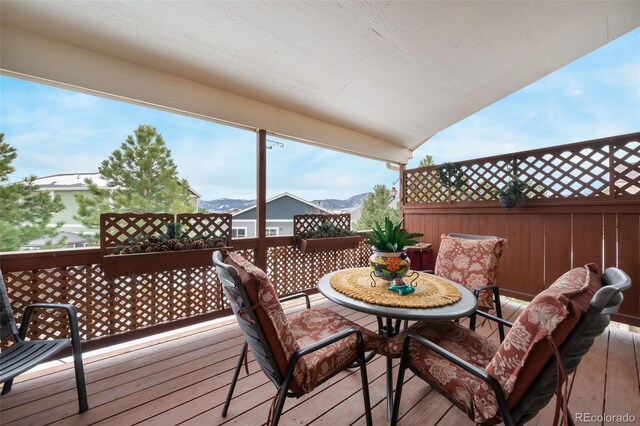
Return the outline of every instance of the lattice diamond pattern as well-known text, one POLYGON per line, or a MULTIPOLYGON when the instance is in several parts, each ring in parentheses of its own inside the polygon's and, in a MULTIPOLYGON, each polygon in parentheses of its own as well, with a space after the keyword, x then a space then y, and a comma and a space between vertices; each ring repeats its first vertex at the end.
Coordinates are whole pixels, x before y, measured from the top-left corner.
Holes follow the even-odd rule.
MULTIPOLYGON (((73 303, 78 312, 82 340, 90 340, 177 319, 226 308, 228 304, 224 298, 214 268, 203 267, 106 279, 98 264, 8 273, 4 275, 11 302, 18 322, 25 306, 32 303, 73 303)), ((294 246, 269 248, 267 273, 276 285, 279 294, 283 295, 315 287, 319 278, 332 270, 367 265, 370 252, 369 246, 362 243, 358 248, 343 251, 302 254, 294 246)), ((51 315, 44 315, 31 326, 29 337, 34 338, 66 337, 68 326, 65 313, 55 312, 51 315)), ((251 262, 255 262, 255 250, 250 249, 238 251, 251 262)))
POLYGON ((538 199, 587 197, 596 197, 607 196, 609 176, 608 169, 608 144, 597 147, 589 147, 568 151, 557 151, 538 156, 531 155, 518 160, 518 176, 529 184, 528 198, 538 199))
POLYGON ((448 189, 443 184, 436 169, 432 167, 428 167, 414 170, 416 171, 406 173, 405 198, 405 202, 410 203, 443 202, 448 202, 449 198, 448 189))
POLYGON ((193 238, 199 236, 211 236, 224 237, 228 243, 231 240, 232 218, 231 214, 216 214, 218 213, 208 214, 199 213, 189 214, 186 213, 177 215, 177 222, 184 225, 183 230, 186 236, 193 238))
POLYGON ((616 197, 622 197, 632 195, 640 195, 640 143, 637 141, 631 141, 624 144, 614 145, 613 151, 614 163, 614 185, 616 197))
POLYGON ((155 214, 147 213, 143 214, 125 213, 120 214, 114 213, 106 213, 100 215, 100 228, 101 246, 103 249, 115 247, 126 242, 132 238, 138 236, 147 237, 156 234, 163 234, 166 230, 166 225, 173 222, 173 215, 169 214, 155 214))
POLYGON ((465 185, 459 189, 451 188, 450 193, 438 177, 437 166, 405 170, 405 203, 435 203, 496 201, 498 197, 495 191, 507 184, 512 179, 512 167, 516 167, 518 177, 528 183, 529 187, 524 197, 538 200, 595 197, 610 198, 609 180, 614 179, 615 197, 640 197, 640 141, 626 138, 612 145, 612 155, 610 160, 610 143, 605 140, 591 142, 495 157, 485 160, 476 160, 461 162, 456 164, 464 175, 465 185), (614 177, 610 176, 610 161, 614 162, 614 177))
POLYGON ((350 222, 351 214, 306 214, 304 215, 294 215, 293 220, 293 234, 297 236, 301 235, 306 232, 314 230, 318 228, 324 223, 328 221, 332 223, 334 226, 349 230, 351 226, 350 222))

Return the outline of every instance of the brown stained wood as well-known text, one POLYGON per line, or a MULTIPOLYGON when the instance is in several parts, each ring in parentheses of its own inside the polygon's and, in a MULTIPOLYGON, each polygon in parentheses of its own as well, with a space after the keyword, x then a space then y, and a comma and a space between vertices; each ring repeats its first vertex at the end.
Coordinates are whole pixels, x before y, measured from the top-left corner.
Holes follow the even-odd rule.
MULTIPOLYGON (((399 415, 400 415, 399 424, 403 426, 419 426, 446 425, 446 423, 441 423, 441 420, 449 410, 456 409, 451 402, 435 390, 430 391, 419 401, 408 409, 402 409, 405 404, 405 394, 407 393, 411 396, 413 392, 408 387, 403 390, 403 397, 399 415)), ((423 381, 416 377, 409 384, 409 386, 415 386, 415 381, 417 380, 427 386, 423 381)), ((467 419, 470 425, 471 420, 467 419)))
POLYGON ((545 256, 545 266, 544 284, 545 288, 549 287, 553 282, 566 272, 571 269, 571 216, 567 215, 548 215, 544 217, 544 228, 545 246, 544 250, 545 256))
MULTIPOLYGON (((86 359, 91 409, 79 417, 73 390, 73 373, 70 365, 57 366, 49 372, 38 372, 15 385, 23 404, 9 404, 14 392, 2 397, 0 405, 3 424, 24 424, 31 420, 36 424, 55 423, 72 425, 94 423, 120 425, 138 423, 170 425, 201 415, 207 426, 225 422, 231 424, 246 424, 243 420, 255 420, 257 424, 264 423, 275 388, 258 369, 251 356, 249 364, 251 373, 248 377, 242 371, 231 410, 239 416, 222 419, 220 411, 240 346, 240 334, 232 319, 185 332, 185 337, 178 335, 138 344, 131 348, 117 350, 113 356, 106 354, 86 359), (56 386, 62 386, 61 396, 55 393, 56 386), (15 415, 16 410, 23 411, 22 415, 15 415), (5 420, 18 418, 16 423, 5 420), (63 407, 47 408, 58 404, 63 407)), ((351 375, 335 376, 336 384, 329 384, 302 400, 289 400, 285 406, 292 418, 300 419, 302 424, 324 424, 338 413, 362 425, 362 408, 358 370, 352 370, 351 375), (345 397, 327 400, 334 394, 345 397), (315 413, 305 417, 301 413, 315 413)), ((426 424, 473 424, 465 415, 420 380, 408 376, 404 392, 401 425, 426 424)), ((605 385, 602 370, 606 363, 606 340, 600 337, 579 368, 570 403, 573 412, 585 406, 603 406, 605 399, 605 385)), ((628 396, 619 394, 626 391, 617 388, 610 394, 610 388, 619 386, 623 379, 630 383, 631 391, 638 392, 637 355, 633 347, 639 345, 628 332, 616 330, 610 334, 609 363, 607 395, 624 402, 628 396)), ((384 376, 383 358, 378 357, 376 367, 372 363, 369 371, 372 391, 376 396, 372 399, 374 419, 384 419, 386 406, 378 388, 384 376)), ((374 317, 340 308, 316 295, 314 304, 334 307, 360 324, 375 327, 374 317)), ((505 300, 504 307, 505 317, 512 321, 522 306, 505 300)), ((548 424, 550 410, 548 406, 532 424, 548 424)), ((495 330, 482 325, 478 332, 496 338, 495 330)), ((286 310, 302 308, 299 301, 286 310)))
POLYGON ((439 178, 438 165, 405 170, 407 192, 403 198, 406 207, 412 204, 471 205, 496 204, 498 195, 492 190, 501 188, 512 179, 512 171, 517 169, 518 177, 530 185, 524 205, 549 200, 556 202, 560 199, 570 202, 582 201, 597 202, 621 199, 640 199, 636 191, 637 174, 640 169, 637 159, 637 142, 640 138, 639 133, 564 145, 457 162, 456 166, 465 176, 465 186, 460 190, 449 190, 439 178), (490 181, 491 188, 486 187, 490 181))
POLYGON ((256 150, 257 154, 256 175, 257 180, 256 185, 256 235, 258 239, 258 247, 256 251, 256 266, 264 270, 267 270, 267 254, 266 223, 266 171, 267 165, 266 142, 267 134, 266 130, 261 129, 256 132, 256 150))
POLYGON ((609 332, 607 329, 604 333, 596 338, 593 345, 587 354, 583 358, 576 371, 569 402, 569 408, 571 412, 590 412, 596 415, 601 415, 603 412, 603 395, 606 383, 606 363, 609 340, 609 332), (586 392, 585 389, 601 389, 603 392, 586 392))
POLYGON ((603 236, 603 216, 596 214, 574 214, 573 217, 572 235, 573 263, 572 267, 579 267, 589 263, 594 263, 601 267, 603 252, 602 246, 603 236))
POLYGON ((636 215, 622 214, 618 216, 618 267, 624 270, 631 278, 633 285, 623 293, 625 299, 620 309, 620 314, 626 315, 637 318, 640 318, 640 216, 636 215))
MULTIPOLYGON (((361 388, 361 380, 359 370, 354 369, 349 376, 328 388, 324 386, 318 391, 305 396, 307 404, 296 404, 287 409, 282 418, 283 424, 305 424, 309 418, 316 418, 315 423, 328 424, 350 424, 356 421, 364 412, 364 403, 361 388)), ((370 399, 372 406, 377 403, 386 404, 386 374, 385 370, 386 358, 379 356, 367 365, 369 384, 370 399)), ((393 370, 395 378, 397 371, 397 362, 393 370)))
POLYGON ((636 366, 634 365, 635 353, 633 339, 630 333, 614 328, 610 328, 610 334, 607 363, 606 371, 607 371, 605 396, 604 413, 610 415, 623 415, 627 413, 634 414, 637 420, 640 416, 640 393, 636 366))
MULTIPOLYGON (((529 218, 529 270, 528 283, 524 287, 531 291, 531 295, 535 295, 545 289, 544 280, 545 262, 544 217, 541 215, 531 215, 529 218)), ((522 291, 521 287, 514 285, 511 289, 525 293, 527 291, 522 291)))

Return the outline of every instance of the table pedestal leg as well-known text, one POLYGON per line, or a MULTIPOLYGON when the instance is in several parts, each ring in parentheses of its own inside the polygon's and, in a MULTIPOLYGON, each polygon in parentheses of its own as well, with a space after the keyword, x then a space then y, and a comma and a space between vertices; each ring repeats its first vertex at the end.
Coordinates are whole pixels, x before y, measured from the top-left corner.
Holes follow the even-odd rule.
MULTIPOLYGON (((393 411, 393 373, 392 369, 393 367, 391 358, 387 358, 386 362, 387 382, 387 424, 390 424, 393 411)), ((401 322, 400 320, 396 320, 395 326, 391 318, 386 318, 384 325, 382 317, 377 317, 379 330, 379 334, 387 339, 395 336, 399 333, 401 322)))

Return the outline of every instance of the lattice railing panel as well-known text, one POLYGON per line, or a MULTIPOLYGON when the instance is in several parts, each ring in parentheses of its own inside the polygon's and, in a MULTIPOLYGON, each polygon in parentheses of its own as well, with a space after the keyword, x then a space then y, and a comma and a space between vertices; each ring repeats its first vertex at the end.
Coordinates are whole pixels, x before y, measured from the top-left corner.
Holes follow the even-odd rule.
POLYGON ((640 196, 640 133, 622 136, 511 154, 507 155, 455 163, 456 168, 461 172, 463 185, 449 189, 440 178, 437 166, 405 170, 404 200, 405 204, 420 203, 485 202, 498 200, 497 190, 503 188, 515 175, 529 185, 524 198, 533 200, 597 198, 605 199, 640 196))
POLYGON ((228 243, 231 239, 232 219, 232 214, 225 214, 211 213, 207 214, 201 213, 186 213, 182 214, 177 214, 176 222, 183 224, 183 231, 185 235, 192 238, 200 236, 210 237, 208 236, 224 237, 228 243))
POLYGON ((296 236, 302 235, 303 233, 317 229, 325 222, 330 222, 335 226, 347 230, 351 229, 351 214, 306 214, 304 215, 294 215, 293 220, 293 234, 296 236))
POLYGON ((469 164, 461 164, 460 169, 464 175, 464 184, 458 189, 453 187, 451 196, 453 201, 481 201, 492 200, 496 198, 495 191, 511 179, 512 167, 512 162, 505 159, 492 162, 481 162, 469 164))
POLYGON ((407 183, 405 187, 406 194, 405 198, 406 202, 411 203, 440 202, 447 202, 449 198, 448 190, 441 180, 437 171, 433 168, 423 168, 421 169, 415 169, 407 171, 406 178, 407 183))
POLYGON ((614 144, 613 149, 614 173, 614 187, 616 196, 634 195, 640 195, 640 142, 636 140, 623 144, 614 144))
POLYGON ((315 288, 320 278, 327 273, 340 269, 367 266, 371 253, 370 246, 361 242, 357 248, 328 252, 302 253, 295 246, 275 247, 269 248, 267 255, 267 274, 274 284, 279 295, 284 295, 315 288))
POLYGON ((103 249, 115 247, 128 241, 134 237, 148 237, 155 234, 163 234, 166 230, 166 226, 173 221, 173 215, 169 214, 155 214, 147 213, 143 214, 125 213, 106 213, 100 215, 100 230, 101 248, 103 249))
POLYGON ((608 196, 609 174, 608 160, 609 154, 609 148, 607 144, 599 147, 585 147, 578 150, 553 152, 542 155, 531 155, 518 159, 517 175, 522 180, 526 181, 530 188, 527 198, 540 199, 585 197, 597 197, 608 196))
MULTIPOLYGON (((80 331, 82 340, 90 340, 227 308, 228 304, 222 294, 221 287, 213 266, 201 267, 127 276, 110 279, 105 278, 99 264, 91 264, 5 273, 4 276, 12 306, 19 322, 25 306, 32 303, 72 303, 78 311, 80 331)), ((267 258, 267 274, 273 280, 279 294, 283 295, 314 288, 321 276, 334 270, 367 265, 370 254, 370 247, 361 242, 358 248, 338 251, 303 254, 294 246, 268 248, 267 258)), ((48 312, 37 319, 30 329, 29 338, 54 338, 67 336, 68 326, 65 314, 54 312, 51 316, 48 312)), ((237 251, 254 264, 256 257, 254 248, 237 251)))

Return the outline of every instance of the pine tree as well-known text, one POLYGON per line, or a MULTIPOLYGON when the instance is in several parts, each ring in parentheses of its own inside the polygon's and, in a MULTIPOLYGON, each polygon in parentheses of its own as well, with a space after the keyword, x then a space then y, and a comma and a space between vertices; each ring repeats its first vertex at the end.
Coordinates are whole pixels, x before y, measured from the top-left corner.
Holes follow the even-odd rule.
POLYGON ((16 170, 12 165, 17 156, 16 149, 4 141, 4 134, 0 132, 0 252, 18 250, 20 246, 34 239, 54 236, 62 225, 62 221, 54 226, 48 226, 53 214, 62 210, 64 206, 59 196, 52 197, 49 191, 40 191, 38 186, 33 183, 37 176, 29 176, 20 182, 8 184, 9 175, 16 170))
POLYGON ((154 213, 175 213, 194 212, 195 208, 189 194, 189 185, 185 179, 179 179, 177 168, 171 157, 171 152, 167 147, 162 137, 153 126, 141 125, 107 159, 102 162, 98 172, 107 180, 107 188, 100 188, 88 178, 90 197, 76 194, 76 200, 79 206, 76 218, 85 226, 95 228, 99 227, 99 217, 101 213, 110 212, 154 213))
POLYGON ((384 185, 375 185, 372 192, 367 195, 363 202, 361 216, 353 227, 358 230, 367 230, 372 229, 374 222, 384 223, 385 217, 389 217, 394 223, 400 220, 398 209, 392 206, 393 198, 388 188, 384 185))
POLYGON ((434 156, 429 155, 425 155, 425 156, 420 162, 418 166, 419 167, 434 166, 435 164, 433 157, 434 156))

